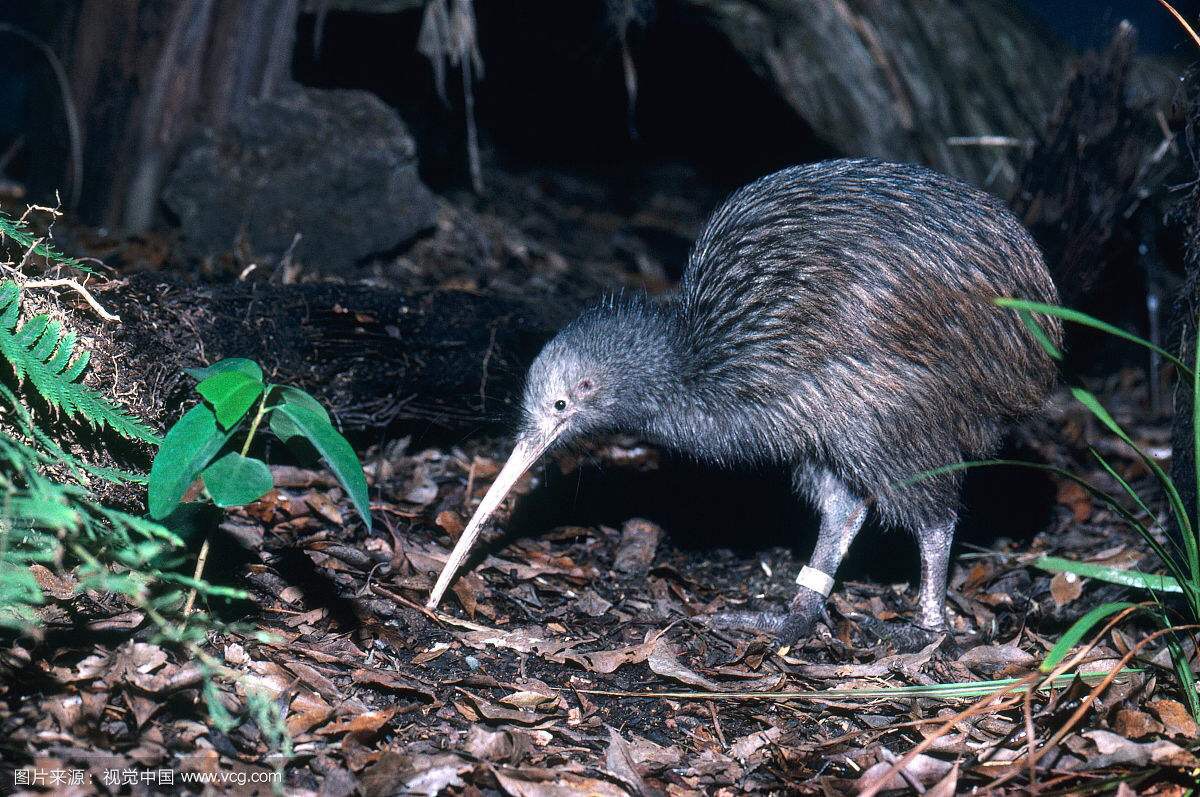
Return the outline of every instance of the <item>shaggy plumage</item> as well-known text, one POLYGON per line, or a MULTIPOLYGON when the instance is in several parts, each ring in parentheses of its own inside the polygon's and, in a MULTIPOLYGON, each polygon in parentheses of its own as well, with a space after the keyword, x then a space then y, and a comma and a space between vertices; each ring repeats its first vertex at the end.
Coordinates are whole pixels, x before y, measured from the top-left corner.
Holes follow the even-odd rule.
MULTIPOLYGON (((907 482, 922 471, 992 453, 1006 424, 1035 410, 1055 379, 1051 361, 1013 313, 993 306, 998 295, 1055 303, 1058 296, 1036 244, 999 200, 964 183, 917 166, 863 159, 831 161, 788 168, 740 188, 715 212, 694 246, 677 298, 659 305, 641 296, 605 302, 585 312, 547 345, 530 370, 525 396, 523 436, 553 436, 556 442, 609 430, 631 431, 717 465, 765 461, 793 465, 797 492, 819 505, 824 517, 813 565, 832 575, 871 504, 886 522, 916 532, 922 551, 921 623, 940 629, 946 565, 960 492, 958 474, 907 482)), ((822 604, 803 588, 791 611, 807 616, 803 623, 748 623, 793 636, 806 632, 822 604)), ((1043 322, 1050 339, 1061 343, 1061 326, 1052 320, 1043 322)))

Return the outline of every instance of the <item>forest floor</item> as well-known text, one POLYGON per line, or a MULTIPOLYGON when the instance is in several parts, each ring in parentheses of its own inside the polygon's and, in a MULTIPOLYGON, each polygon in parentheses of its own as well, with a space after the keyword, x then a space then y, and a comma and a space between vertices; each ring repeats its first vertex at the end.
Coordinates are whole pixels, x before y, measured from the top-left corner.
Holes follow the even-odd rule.
MULTIPOLYGON (((710 631, 697 618, 729 606, 785 606, 802 559, 786 546, 754 550, 687 546, 689 530, 630 516, 620 525, 561 525, 518 539, 496 537, 435 614, 420 608, 449 547, 503 460, 502 441, 422 449, 400 440, 366 454, 376 531, 368 535, 329 476, 318 471, 278 470, 279 490, 226 521, 209 576, 251 588, 255 603, 212 608, 245 628, 210 639, 211 652, 245 677, 224 698, 236 707, 252 687, 267 690, 284 710, 294 749, 283 774, 286 793, 353 794, 634 794, 853 793, 972 701, 921 697, 878 690, 1024 675, 1035 667, 1074 617, 1122 592, 1114 586, 1043 573, 1031 563, 1045 554, 1122 566, 1151 565, 1144 545, 1115 515, 1067 480, 1053 484, 1042 530, 1020 542, 1005 537, 1006 518, 992 518, 993 538, 987 547, 960 546, 949 585, 952 638, 917 652, 898 652, 876 633, 912 615, 910 585, 852 579, 838 586, 831 603, 833 624, 782 656, 768 638, 710 631)), ((253 722, 224 735, 205 723, 194 662, 180 661, 167 649, 126 635, 138 622, 119 601, 77 596, 47 573, 46 591, 59 598, 43 644, 12 649, 25 671, 2 688, 0 728, 6 747, 39 751, 29 766, 44 772, 90 769, 99 784, 107 773, 164 769, 269 775, 268 749, 253 722)), ((1197 733, 1162 654, 1137 659, 1142 673, 1117 679, 1087 708, 1081 723, 1042 758, 1037 778, 1047 793, 1103 793, 1125 778, 1140 794, 1180 794, 1195 775, 1197 733)), ((947 795, 1015 773, 1020 784, 1030 728, 1040 745, 1064 724, 1090 689, 1077 680, 1012 708, 959 720, 908 767, 904 778, 947 795)), ((554 499, 552 477, 580 482, 603 470, 647 477, 677 465, 632 440, 597 445, 585 462, 562 458, 525 482, 519 505, 554 499)), ((1035 429, 1043 460, 1078 468, 1084 436, 1109 456, 1124 479, 1145 489, 1148 472, 1137 458, 1091 431, 1064 398, 1035 429)), ((1128 624, 1095 645, 1082 671, 1109 670, 1142 631, 1128 624)), ((1162 452, 1167 430, 1114 401, 1114 412, 1149 450, 1162 452)), ((867 564, 911 544, 895 534, 860 540, 867 564)), ((1080 474, 1115 487, 1110 477, 1095 466, 1080 474)), ((268 793, 261 782, 236 791, 268 793)), ((801 550, 812 530, 797 530, 801 550)))
MULTIPOLYGON (((915 695, 904 688, 1018 677, 1031 673, 1074 620, 1102 601, 1146 597, 1109 584, 1048 573, 1034 565, 1043 555, 1149 570, 1157 566, 1145 543, 1117 515, 1070 480, 1018 469, 971 475, 949 588, 952 635, 920 651, 897 650, 889 634, 912 616, 916 548, 903 532, 864 531, 829 604, 833 624, 784 653, 769 638, 708 629, 702 616, 728 608, 784 608, 815 531, 814 518, 797 509, 778 473, 720 473, 681 462, 634 439, 601 440, 584 453, 559 456, 525 479, 480 553, 435 614, 421 608, 451 545, 507 455, 506 439, 416 432, 364 450, 375 528, 367 532, 328 473, 277 467, 275 492, 225 519, 206 577, 252 591, 253 601, 207 607, 234 627, 209 639, 207 649, 243 678, 222 684, 218 699, 232 709, 245 705, 247 690, 265 690, 283 711, 292 755, 281 763, 252 721, 223 734, 207 721, 198 665, 152 640, 139 614, 117 597, 75 592, 70 577, 38 572, 47 596, 45 638, 13 645, 0 689, 0 778, 34 794, 200 792, 184 773, 212 773, 217 792, 347 795, 505 794, 521 797, 640 794, 857 793, 920 742, 929 744, 887 787, 946 796, 991 784, 1000 792, 1029 790, 1024 755, 1040 745, 1039 794, 1111 793, 1119 782, 1141 794, 1182 795, 1197 777, 1199 736, 1162 648, 1150 648, 1092 700, 1093 679, 1066 681, 1015 705, 955 719, 975 698, 915 695), (80 786, 50 779, 75 770, 87 772, 80 786)), ((520 294, 571 274, 581 294, 629 282, 667 285, 712 196, 692 203, 653 194, 619 214, 580 213, 572 196, 592 189, 521 176, 546 197, 507 218, 481 207, 478 218, 447 213, 438 232, 372 279, 520 294), (554 240, 576 241, 576 250, 557 251, 554 240)), ((1115 494, 1121 487, 1087 452, 1094 446, 1163 518, 1152 474, 1135 454, 1090 421, 1064 391, 1015 436, 1013 457, 1062 467, 1115 494)), ((1168 418, 1148 411, 1143 371, 1128 368, 1091 386, 1140 445, 1164 462, 1169 456, 1168 418)), ((91 249, 120 269, 163 268, 173 242, 152 238, 115 248, 92 240, 91 249)), ((1093 646, 1080 671, 1104 674, 1149 630, 1129 621, 1093 646)), ((244 262, 205 264, 209 276, 238 274, 244 262)))

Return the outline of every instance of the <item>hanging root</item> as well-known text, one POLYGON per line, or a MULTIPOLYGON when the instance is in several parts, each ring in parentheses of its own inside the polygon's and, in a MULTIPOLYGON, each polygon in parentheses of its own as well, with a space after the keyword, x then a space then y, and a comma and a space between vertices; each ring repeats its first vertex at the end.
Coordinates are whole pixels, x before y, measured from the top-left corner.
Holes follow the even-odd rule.
POLYGON ((483 191, 482 173, 474 105, 474 83, 483 77, 483 61, 478 46, 476 23, 472 0, 430 0, 426 6, 417 46, 418 51, 430 61, 434 71, 435 86, 443 103, 449 104, 446 92, 446 66, 457 67, 461 70, 467 131, 467 154, 473 189, 478 193, 483 191))

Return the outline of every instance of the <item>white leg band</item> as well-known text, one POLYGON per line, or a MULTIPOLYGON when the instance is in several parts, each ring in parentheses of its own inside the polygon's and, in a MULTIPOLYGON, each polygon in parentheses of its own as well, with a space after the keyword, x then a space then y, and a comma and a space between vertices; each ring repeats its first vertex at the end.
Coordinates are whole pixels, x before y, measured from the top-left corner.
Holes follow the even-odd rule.
POLYGON ((825 597, 829 596, 835 583, 832 576, 809 566, 803 566, 796 578, 796 584, 813 591, 825 597))

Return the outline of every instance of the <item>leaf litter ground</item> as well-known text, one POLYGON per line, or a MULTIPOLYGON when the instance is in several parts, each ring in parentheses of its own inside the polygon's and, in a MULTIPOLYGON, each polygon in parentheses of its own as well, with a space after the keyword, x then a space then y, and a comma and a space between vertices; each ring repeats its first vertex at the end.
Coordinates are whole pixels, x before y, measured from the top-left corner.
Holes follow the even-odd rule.
MULTIPOLYGON (((297 794, 854 794, 969 702, 890 693, 821 695, 824 690, 877 689, 1019 676, 1031 671, 1070 622, 1097 603, 1129 594, 1118 586, 1041 572, 1030 565, 1041 554, 1125 567, 1154 567, 1144 545, 1110 513, 1068 482, 1043 484, 1049 491, 1041 531, 1027 540, 1008 539, 1003 515, 986 518, 994 533, 983 547, 976 534, 957 556, 949 590, 954 637, 940 646, 899 650, 887 639, 912 611, 909 585, 849 576, 831 601, 832 626, 782 656, 768 638, 711 631, 697 618, 722 608, 786 606, 802 558, 787 548, 687 547, 687 532, 630 515, 617 522, 550 526, 523 538, 495 533, 435 616, 420 609, 443 559, 506 454, 501 440, 422 450, 405 439, 366 453, 377 530, 368 537, 328 473, 277 467, 278 490, 227 520, 213 577, 251 589, 255 603, 213 609, 276 637, 265 643, 250 633, 213 637, 210 650, 245 679, 223 686, 222 701, 232 710, 244 705, 247 688, 265 689, 284 710, 295 752, 284 773, 284 791, 297 794)), ((205 724, 197 666, 139 637, 144 618, 116 598, 74 594, 69 580, 42 569, 37 574, 51 601, 44 609, 47 638, 8 650, 0 696, 0 732, 6 769, 90 770, 78 793, 104 791, 103 774, 114 769, 268 773, 266 744, 252 722, 224 735, 205 724)), ((1180 794, 1197 774, 1197 736, 1161 650, 1136 662, 1142 673, 1117 679, 1090 708, 1083 723, 1042 760, 1036 776, 1045 793, 1105 793, 1126 779, 1125 793, 1180 794)), ((1018 759, 1060 727, 1090 688, 1077 681, 1033 698, 1028 719, 1020 708, 959 721, 885 786, 946 794, 988 784, 1017 765, 1019 776, 1000 789, 1021 791, 1029 780, 1018 759)), ((1128 481, 1149 491, 1148 473, 1063 399, 1019 436, 1027 456, 1079 471, 1103 486, 1110 477, 1088 463, 1085 440, 1105 451, 1128 481)), ((635 440, 613 440, 555 462, 525 482, 518 505, 562 499, 542 485, 558 472, 598 467, 644 480, 674 464, 635 440)), ((1146 629, 1128 624, 1096 645, 1084 670, 1109 669, 1146 629)), ((1166 426, 1138 416, 1133 402, 1113 408, 1147 447, 1165 454, 1166 426)), ((907 540, 869 537, 859 543, 866 560, 904 550, 907 540)), ((1000 498, 1016 506, 1037 498, 1007 492, 1000 498)), ((697 495, 662 495, 663 502, 697 501, 697 495)), ((236 790, 267 793, 271 786, 250 784, 236 790)))

